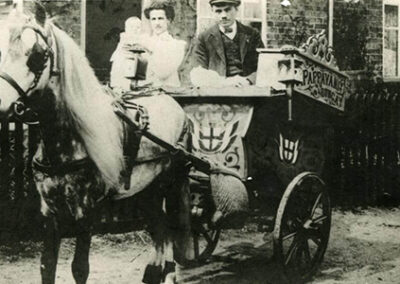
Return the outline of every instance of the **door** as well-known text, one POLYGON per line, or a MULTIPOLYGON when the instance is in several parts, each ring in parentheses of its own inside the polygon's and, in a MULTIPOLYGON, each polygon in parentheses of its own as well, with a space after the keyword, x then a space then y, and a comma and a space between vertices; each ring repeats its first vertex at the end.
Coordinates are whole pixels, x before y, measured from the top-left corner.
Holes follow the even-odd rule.
POLYGON ((141 0, 87 0, 86 13, 86 54, 99 79, 104 82, 108 82, 111 67, 110 58, 119 41, 119 35, 124 29, 124 24, 126 19, 133 16, 141 17, 141 0))

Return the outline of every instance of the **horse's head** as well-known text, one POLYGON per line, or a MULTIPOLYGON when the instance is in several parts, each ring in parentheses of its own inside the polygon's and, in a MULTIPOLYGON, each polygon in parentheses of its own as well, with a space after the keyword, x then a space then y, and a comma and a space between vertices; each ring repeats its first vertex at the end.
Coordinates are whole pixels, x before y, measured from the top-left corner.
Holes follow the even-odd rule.
POLYGON ((1 39, 0 48, 1 55, 0 60, 0 115, 9 115, 15 112, 21 112, 23 105, 35 91, 44 88, 53 74, 54 62, 54 52, 52 46, 52 39, 51 34, 45 23, 45 12, 42 6, 36 6, 32 16, 28 16, 16 10, 11 12, 0 34, 1 39))

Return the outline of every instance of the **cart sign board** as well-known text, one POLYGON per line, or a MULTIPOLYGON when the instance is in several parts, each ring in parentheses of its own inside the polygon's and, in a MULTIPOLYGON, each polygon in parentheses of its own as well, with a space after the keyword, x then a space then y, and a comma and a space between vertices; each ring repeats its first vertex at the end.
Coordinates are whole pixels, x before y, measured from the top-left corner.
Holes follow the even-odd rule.
POLYGON ((333 70, 321 64, 318 64, 304 56, 304 62, 301 68, 302 78, 302 82, 294 86, 294 90, 302 94, 312 98, 337 109, 344 111, 346 89, 348 86, 348 78, 340 73, 333 70))
POLYGON ((285 46, 280 49, 259 49, 260 52, 257 77, 257 86, 268 86, 276 90, 285 90, 289 93, 289 88, 295 93, 299 93, 341 111, 344 111, 345 99, 349 89, 349 79, 347 75, 339 71, 334 57, 332 48, 328 46, 328 41, 324 32, 311 37, 299 48, 289 46, 285 46))

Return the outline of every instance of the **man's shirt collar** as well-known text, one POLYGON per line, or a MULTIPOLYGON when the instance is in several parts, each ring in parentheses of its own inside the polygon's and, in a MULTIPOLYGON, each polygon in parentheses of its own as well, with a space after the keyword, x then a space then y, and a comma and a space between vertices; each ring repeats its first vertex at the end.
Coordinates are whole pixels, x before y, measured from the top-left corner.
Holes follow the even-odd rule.
POLYGON ((225 29, 221 26, 219 26, 220 31, 223 33, 232 40, 236 35, 237 31, 237 23, 235 20, 234 22, 231 26, 227 27, 232 29, 232 31, 226 32, 225 33, 225 29))

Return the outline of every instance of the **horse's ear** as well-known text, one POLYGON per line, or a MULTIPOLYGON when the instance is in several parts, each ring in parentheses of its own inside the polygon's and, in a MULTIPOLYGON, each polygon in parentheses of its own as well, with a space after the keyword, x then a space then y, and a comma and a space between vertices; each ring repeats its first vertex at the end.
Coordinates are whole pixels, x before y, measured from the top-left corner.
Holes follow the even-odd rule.
POLYGON ((28 14, 33 16, 38 24, 42 26, 44 26, 46 21, 46 10, 42 3, 38 0, 35 0, 31 1, 27 1, 24 5, 24 11, 28 12, 28 14))
POLYGON ((35 13, 34 13, 37 23, 41 25, 42 26, 44 26, 46 21, 46 10, 44 6, 38 1, 34 1, 35 9, 34 8, 35 13))

